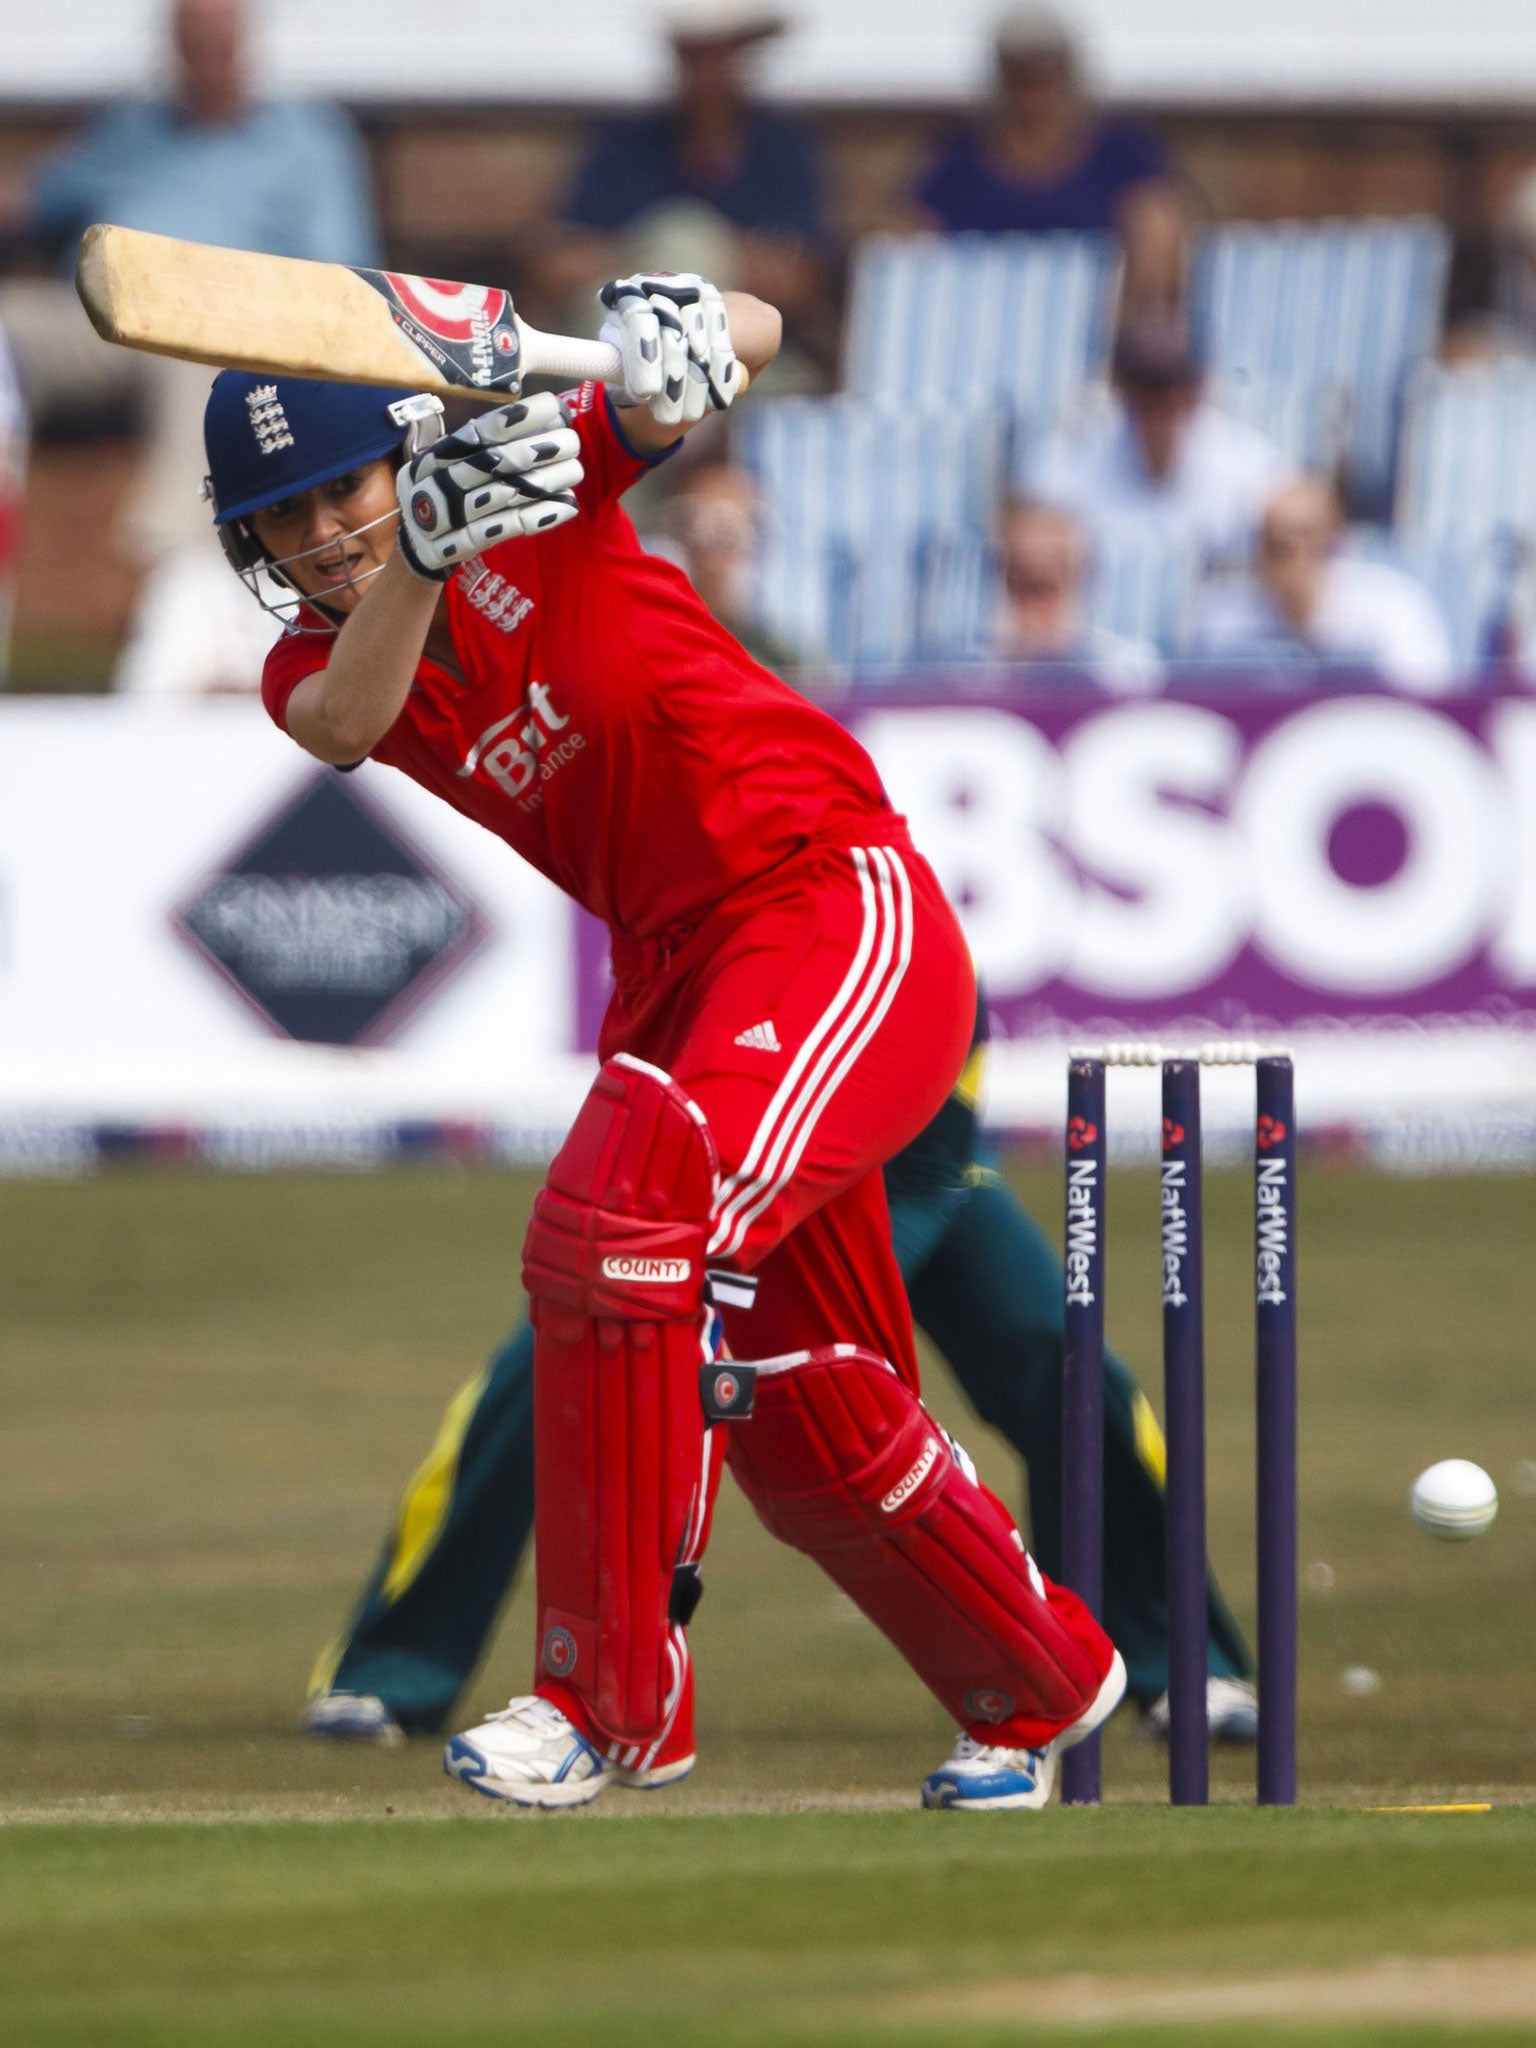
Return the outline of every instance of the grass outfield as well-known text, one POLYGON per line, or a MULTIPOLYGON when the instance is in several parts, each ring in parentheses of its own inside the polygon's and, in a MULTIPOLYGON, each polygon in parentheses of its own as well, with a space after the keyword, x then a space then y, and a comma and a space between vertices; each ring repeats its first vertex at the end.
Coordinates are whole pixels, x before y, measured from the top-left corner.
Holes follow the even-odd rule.
POLYGON ((19 1828, 0 1860, 0 2033, 11 2044, 270 2044, 381 2048, 535 2040, 638 2044, 1074 2041, 1387 2041, 1526 2037, 1536 1974, 1531 1902, 1536 1816, 1526 1810, 1454 1822, 1321 1814, 1113 1812, 943 1822, 918 1814, 614 1818, 613 1811, 449 1823, 19 1828))
MULTIPOLYGON (((771 1545, 727 1486, 697 1627, 702 1765, 688 1787, 551 1821, 504 1816, 446 1784, 430 1744, 384 1753, 327 1750, 293 1729, 309 1663, 346 1608, 397 1491, 448 1398, 517 1312, 516 1253, 532 1184, 523 1176, 428 1170, 364 1177, 244 1179, 119 1171, 74 1185, 0 1185, 0 1820, 0 2016, 4 2042, 512 2040, 514 2015, 611 2040, 912 2041, 1073 2038, 1230 2038, 1292 2012, 1310 2041, 1439 2039, 1456 2012, 1476 2031, 1536 2022, 1536 1808, 1460 1818, 1153 1811, 1163 1759, 1120 1718, 1106 1742, 1106 1789, 1124 1811, 960 1819, 901 1811, 950 1740, 941 1712, 811 1566, 771 1545), (1405 1988, 1388 1955, 1442 1958, 1405 1988)), ((1314 1171, 1302 1183, 1302 1796, 1315 1807, 1487 1797, 1514 1809, 1536 1792, 1536 1431, 1529 1334, 1536 1321, 1536 1180, 1382 1180, 1314 1171), (1501 1485, 1501 1518, 1478 1543, 1436 1545, 1405 1514, 1408 1480, 1444 1455, 1477 1458, 1501 1485)), ((1208 1192, 1212 1544, 1236 1608, 1251 1617, 1251 1332, 1244 1181, 1216 1175, 1208 1192)), ((1155 1362, 1155 1183, 1129 1174, 1114 1190, 1110 1325, 1143 1368, 1155 1362)), ((466 1717, 523 1687, 532 1625, 520 1591, 466 1717)), ((1001 1490, 1018 1495, 1014 1462, 964 1411, 935 1366, 930 1393, 1001 1490)), ((1218 1759, 1217 1798, 1247 1797, 1251 1759, 1218 1759)), ((1059 1176, 1023 1177, 1025 1199, 1055 1219, 1059 1176)))

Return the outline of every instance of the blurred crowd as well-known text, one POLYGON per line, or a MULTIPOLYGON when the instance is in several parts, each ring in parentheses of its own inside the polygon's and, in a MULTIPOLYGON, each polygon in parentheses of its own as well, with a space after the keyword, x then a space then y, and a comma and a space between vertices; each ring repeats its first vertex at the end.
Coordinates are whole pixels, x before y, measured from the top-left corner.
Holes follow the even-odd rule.
MULTIPOLYGON (((1429 264, 1435 329, 1417 363, 1408 344, 1391 365, 1386 449, 1373 472, 1356 427, 1369 405, 1344 370, 1292 381, 1268 412, 1248 372, 1211 361, 1213 324, 1200 305, 1201 208, 1164 141, 1098 106, 1074 27, 1046 5, 1015 6, 996 22, 990 98, 935 141, 911 188, 888 195, 882 250, 954 248, 983 275, 985 250, 1029 251, 1107 248, 1103 351, 1039 382, 1058 396, 1034 414, 975 393, 946 404, 943 348, 922 401, 859 391, 844 336, 883 323, 899 362, 915 294, 945 290, 955 351, 989 321, 1005 355, 1023 299, 925 282, 918 264, 881 300, 833 220, 815 129, 757 96, 757 58, 794 24, 752 0, 672 0, 658 15, 674 61, 666 104, 593 122, 567 192, 517 248, 519 305, 542 327, 592 332, 596 283, 639 267, 696 271, 772 300, 785 314, 787 347, 748 412, 782 409, 777 439, 723 422, 635 497, 640 525, 764 661, 809 673, 974 664, 1107 692, 1151 692, 1195 672, 1256 689, 1344 675, 1416 692, 1518 676, 1535 663, 1523 504, 1493 501, 1480 520, 1435 514, 1434 415, 1420 385, 1432 373, 1536 415, 1536 174, 1516 193, 1504 223, 1496 301, 1482 318, 1439 332, 1440 273, 1429 264), (879 430, 881 404, 923 418, 912 508, 885 526, 877 504, 853 541, 834 529, 800 476, 791 495, 782 476, 862 409, 879 430), (829 581, 865 591, 864 619, 795 598, 817 581, 800 566, 820 548, 829 581), (960 462, 965 516, 949 521, 923 499, 960 462), (1403 478, 1412 433, 1425 448, 1415 495, 1403 478)), ((360 136, 340 108, 268 96, 253 68, 244 0, 172 0, 165 90, 107 107, 0 187, 0 588, 11 591, 26 503, 26 446, 135 428, 138 454, 112 538, 139 591, 114 680, 125 692, 164 693, 250 688, 269 625, 222 564, 198 496, 205 370, 105 347, 86 323, 69 281, 79 232, 94 219, 286 255, 367 264, 387 259, 360 136)), ((1050 324, 1029 314, 1049 368, 1050 324)))

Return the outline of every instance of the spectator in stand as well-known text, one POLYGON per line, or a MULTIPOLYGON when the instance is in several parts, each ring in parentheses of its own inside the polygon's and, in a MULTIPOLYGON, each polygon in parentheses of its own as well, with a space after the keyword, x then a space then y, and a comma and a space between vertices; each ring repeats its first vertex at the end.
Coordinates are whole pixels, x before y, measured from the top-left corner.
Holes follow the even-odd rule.
POLYGON ((800 665, 800 656, 761 625, 753 610, 752 578, 762 530, 762 505, 758 485, 749 470, 729 461, 709 461, 684 472, 663 511, 659 529, 663 549, 685 571, 707 608, 763 666, 792 681, 800 665))
POLYGON ((1190 653, 1275 684, 1294 680, 1298 669, 1364 675, 1401 691, 1430 694, 1448 689, 1456 679, 1455 659, 1444 624, 1429 593, 1409 575, 1387 564, 1359 559, 1341 551, 1344 529, 1341 503, 1330 480, 1306 475, 1288 482, 1266 506, 1257 541, 1253 574, 1236 582, 1207 588, 1192 620, 1190 653))
MULTIPOLYGON (((198 493, 205 468, 201 420, 213 373, 198 366, 109 347, 94 335, 71 283, 78 235, 99 219, 188 239, 324 261, 376 264, 381 260, 362 147, 349 118, 331 106, 260 98, 253 90, 244 0, 175 0, 169 12, 176 76, 168 96, 122 102, 98 114, 78 140, 0 187, 0 231, 49 245, 58 255, 63 276, 11 279, 0 285, 0 318, 10 331, 33 420, 64 426, 126 401, 140 409, 146 422, 145 451, 120 524, 119 543, 129 560, 153 570, 191 546, 207 557, 202 577, 178 563, 171 572, 176 588, 213 588, 217 555, 198 493)), ((194 614, 175 604, 167 648, 183 660, 194 614)))
POLYGON ((947 139, 913 195, 928 224, 949 232, 1111 231, 1121 237, 1126 259, 1123 303, 1127 310, 1178 305, 1183 293, 1187 244, 1187 212, 1175 165, 1162 143, 1145 129, 1103 118, 1087 93, 1080 48, 1064 20, 1049 5, 1020 5, 1001 19, 996 30, 997 90, 981 125, 960 130, 947 139))
POLYGON ((1116 695, 1155 690, 1160 679, 1160 661, 1153 647, 1094 626, 1088 619, 1086 589, 1089 555, 1086 535, 1070 514, 1050 506, 1016 498, 1005 503, 999 521, 999 599, 992 627, 991 652, 1003 662, 1028 665, 1052 682, 1086 682, 1116 695))
POLYGON ((1536 354, 1536 174, 1533 170, 1518 182, 1501 210, 1495 235, 1486 248, 1481 237, 1464 238, 1457 244, 1447 291, 1446 321, 1437 359, 1448 368, 1479 367, 1531 360, 1536 354))
MULTIPOLYGON (((786 30, 785 16, 762 0, 672 0, 664 14, 677 76, 672 100, 657 112, 605 121, 594 132, 561 216, 537 262, 539 284, 552 305, 581 299, 584 318, 597 282, 642 267, 703 271, 727 288, 747 290, 782 308, 791 344, 834 359, 837 338, 826 289, 821 179, 814 141, 801 123, 764 109, 753 97, 752 63, 765 44, 786 30)), ((784 389, 785 365, 781 357, 773 388, 784 389)))
POLYGON ((195 495, 202 476, 201 417, 211 374, 197 367, 108 348, 91 331, 71 285, 76 244, 84 227, 98 218, 190 239, 321 260, 369 263, 380 261, 362 150, 347 117, 329 107, 257 99, 251 90, 245 8, 240 0, 176 0, 170 15, 177 78, 167 98, 121 102, 98 115, 79 140, 0 189, 0 227, 50 243, 60 253, 62 278, 12 280, 0 289, 0 313, 11 332, 31 410, 52 419, 130 388, 146 406, 151 426, 146 457, 128 516, 128 552, 144 562, 188 536, 206 539, 206 512, 195 495))
POLYGON ((1116 344, 1112 392, 1079 422, 1048 440, 1025 468, 1028 495, 1070 511, 1095 539, 1108 527, 1150 522, 1186 543, 1197 571, 1246 563, 1262 508, 1290 467, 1278 448, 1257 430, 1230 416, 1209 400, 1186 322, 1175 312, 1148 312, 1127 321, 1116 344))
POLYGON ((1536 358, 1536 171, 1531 171, 1516 186, 1500 216, 1496 248, 1496 304, 1490 313, 1462 320, 1453 327, 1442 349, 1442 359, 1456 363, 1536 358))

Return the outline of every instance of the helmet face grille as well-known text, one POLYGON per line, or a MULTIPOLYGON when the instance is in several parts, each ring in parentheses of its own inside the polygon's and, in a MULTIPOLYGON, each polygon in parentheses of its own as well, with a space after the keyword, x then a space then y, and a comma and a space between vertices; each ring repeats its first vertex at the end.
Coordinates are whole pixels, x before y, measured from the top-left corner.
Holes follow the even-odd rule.
MULTIPOLYGON (((376 518, 311 548, 275 559, 267 551, 246 519, 229 519, 216 528, 225 557, 260 606, 292 632, 330 636, 339 631, 347 616, 315 595, 304 592, 299 582, 288 571, 311 556, 328 553, 341 541, 349 540, 398 519, 394 508, 376 518), (321 622, 314 623, 302 617, 306 606, 321 622)), ((383 563, 346 577, 345 588, 359 594, 380 571, 383 563)))

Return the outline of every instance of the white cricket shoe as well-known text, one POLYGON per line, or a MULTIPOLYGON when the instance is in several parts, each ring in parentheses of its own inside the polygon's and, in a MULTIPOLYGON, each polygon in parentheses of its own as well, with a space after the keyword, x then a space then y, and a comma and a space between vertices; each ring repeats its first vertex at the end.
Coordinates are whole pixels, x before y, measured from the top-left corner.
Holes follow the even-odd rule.
POLYGON ((1056 1762, 1053 1745, 1029 1749, 981 1744, 962 1730, 946 1763, 925 1779, 920 1790, 923 1807, 976 1811, 1044 1808, 1054 1787, 1056 1762))
POLYGON ((1095 1732, 1119 1704, 1126 1687, 1126 1669, 1118 1650, 1114 1652, 1111 1667, 1090 1707, 1049 1744, 1040 1748, 1025 1749, 983 1744, 962 1730, 948 1760, 922 1782, 921 1801, 926 1808, 980 1811, 1011 1809, 1039 1810, 1047 1805, 1054 1787, 1058 1755, 1095 1732))
POLYGON ((561 1710, 539 1695, 520 1696, 478 1726, 449 1740, 442 1755, 445 1774, 481 1794, 522 1806, 561 1808, 584 1804, 596 1798, 618 1775, 561 1710))
MULTIPOLYGON (((1255 1687, 1251 1682, 1228 1677, 1209 1677, 1206 1696, 1208 1741, 1214 1745, 1252 1746, 1258 1741, 1258 1707, 1255 1687)), ((1168 1693, 1164 1693, 1143 1712, 1143 1725, 1158 1739, 1166 1741, 1169 1735, 1170 1713, 1168 1693)))
POLYGON ((404 1732, 383 1700, 376 1696, 338 1692, 321 1694, 308 1702, 301 1715, 301 1725, 311 1735, 330 1740, 367 1743, 383 1747, 397 1746, 405 1740, 404 1732))

